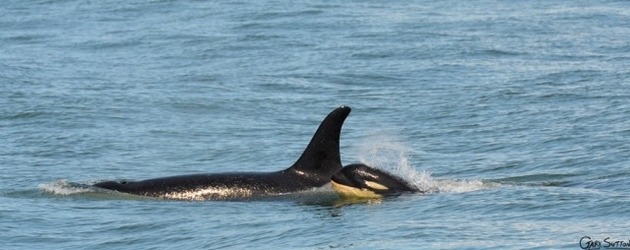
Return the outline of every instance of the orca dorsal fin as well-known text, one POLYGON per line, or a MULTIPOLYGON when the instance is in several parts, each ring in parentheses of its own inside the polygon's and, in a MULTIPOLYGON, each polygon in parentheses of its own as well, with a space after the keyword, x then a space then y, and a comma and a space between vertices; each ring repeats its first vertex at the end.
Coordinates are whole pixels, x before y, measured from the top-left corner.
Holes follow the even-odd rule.
POLYGON ((287 170, 292 171, 300 175, 304 176, 313 181, 318 185, 323 185, 329 182, 333 175, 342 169, 339 145, 341 129, 344 122, 352 109, 347 106, 340 106, 332 111, 321 123, 308 145, 298 160, 287 170))

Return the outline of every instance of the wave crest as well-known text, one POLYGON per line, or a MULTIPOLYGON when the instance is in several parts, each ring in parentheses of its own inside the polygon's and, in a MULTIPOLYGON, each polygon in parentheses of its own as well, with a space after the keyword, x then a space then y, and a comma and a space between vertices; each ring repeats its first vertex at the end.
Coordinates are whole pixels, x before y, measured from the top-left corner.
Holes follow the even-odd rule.
POLYGON ((43 192, 55 195, 59 195, 66 196, 75 194, 79 194, 91 192, 95 191, 88 186, 89 185, 85 185, 69 182, 66 180, 57 180, 50 183, 43 183, 38 185, 38 189, 43 192))

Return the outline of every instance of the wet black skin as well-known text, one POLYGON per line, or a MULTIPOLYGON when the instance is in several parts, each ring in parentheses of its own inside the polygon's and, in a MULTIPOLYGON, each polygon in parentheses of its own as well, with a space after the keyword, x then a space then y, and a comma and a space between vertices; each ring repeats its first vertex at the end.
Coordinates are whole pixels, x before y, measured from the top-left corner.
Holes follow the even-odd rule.
POLYGON ((340 132, 344 121, 351 111, 350 107, 342 106, 333 110, 321 123, 305 150, 296 162, 288 168, 280 171, 270 172, 250 172, 216 173, 175 176, 137 181, 107 181, 93 184, 97 187, 127 193, 146 196, 160 197, 165 194, 191 191, 203 189, 220 189, 226 191, 221 195, 208 195, 207 199, 220 198, 240 198, 275 195, 306 190, 322 186, 330 182, 332 176, 342 168, 339 149, 340 132))
POLYGON ((383 196, 387 196, 398 195, 406 192, 423 193, 423 191, 418 189, 408 182, 399 177, 393 175, 384 171, 359 163, 357 164, 351 164, 346 166, 332 177, 332 181, 341 185, 361 189, 366 189, 383 196), (366 181, 376 183, 385 187, 388 189, 375 189, 366 184, 366 181))

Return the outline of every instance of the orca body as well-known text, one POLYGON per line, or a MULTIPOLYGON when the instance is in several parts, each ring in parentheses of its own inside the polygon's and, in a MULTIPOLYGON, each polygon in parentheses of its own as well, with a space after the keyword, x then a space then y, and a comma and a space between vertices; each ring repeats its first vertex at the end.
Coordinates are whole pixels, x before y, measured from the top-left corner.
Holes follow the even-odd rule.
POLYGON ((350 107, 342 106, 332 111, 321 123, 305 150, 295 163, 290 167, 281 171, 257 173, 253 172, 217 173, 185 175, 135 181, 111 181, 101 182, 93 185, 97 187, 137 195, 170 199, 193 200, 226 199, 242 199, 278 195, 307 190, 325 185, 330 182, 332 175, 342 169, 339 146, 340 134, 343 123, 351 111, 350 107))
POLYGON ((346 166, 340 171, 333 176, 331 181, 333 189, 341 196, 351 198, 381 198, 387 196, 399 195, 406 192, 421 193, 425 193, 403 179, 381 170, 370 167, 364 164, 351 164, 346 166))

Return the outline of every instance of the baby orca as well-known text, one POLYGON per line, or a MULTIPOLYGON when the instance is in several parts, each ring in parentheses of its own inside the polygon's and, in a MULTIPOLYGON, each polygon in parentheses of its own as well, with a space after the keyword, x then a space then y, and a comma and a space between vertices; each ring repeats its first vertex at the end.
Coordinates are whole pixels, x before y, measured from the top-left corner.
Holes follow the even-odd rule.
POLYGON ((351 164, 346 166, 340 171, 333 175, 331 179, 332 186, 338 194, 344 197, 355 198, 380 198, 387 196, 398 195, 405 192, 414 192, 425 193, 406 181, 387 172, 358 163, 360 164, 351 164))

